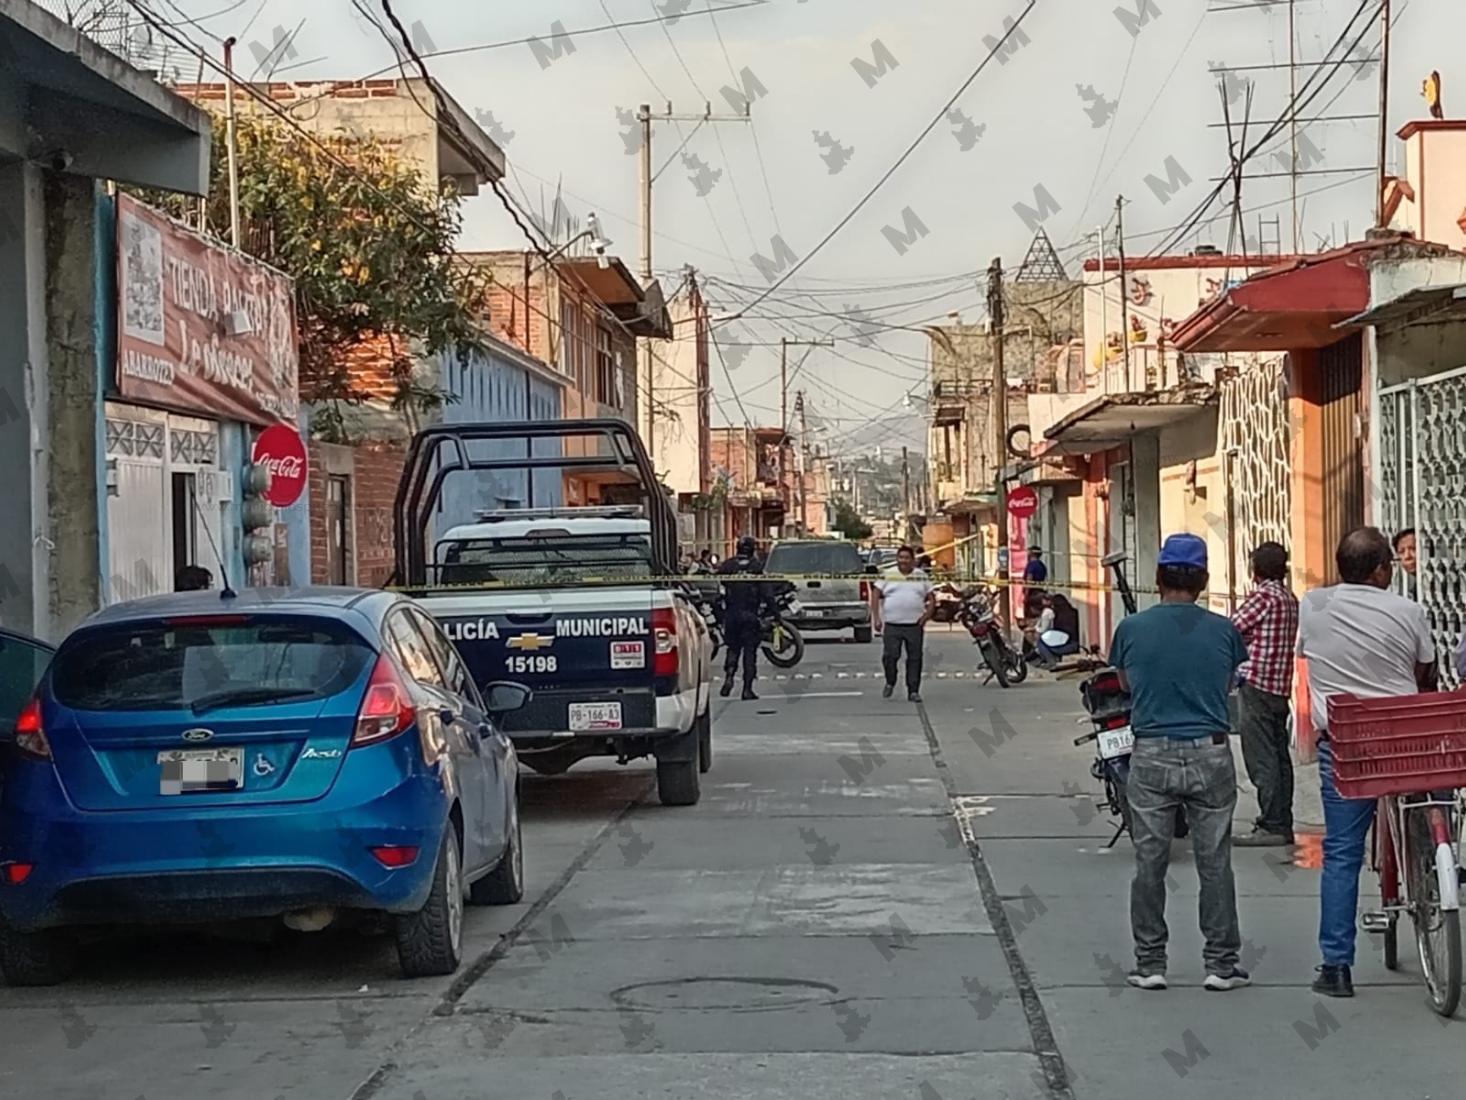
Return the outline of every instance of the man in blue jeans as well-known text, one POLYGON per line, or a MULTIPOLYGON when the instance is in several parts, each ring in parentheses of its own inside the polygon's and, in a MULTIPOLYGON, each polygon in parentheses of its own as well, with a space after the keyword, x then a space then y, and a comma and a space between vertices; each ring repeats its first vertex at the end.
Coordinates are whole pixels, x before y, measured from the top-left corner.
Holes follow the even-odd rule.
POLYGON ((1204 940, 1205 989, 1223 992, 1250 984, 1250 976, 1238 964, 1241 942, 1231 861, 1231 820, 1237 797, 1236 774, 1228 736, 1231 724, 1227 704, 1230 682, 1247 656, 1245 644, 1231 621, 1196 604, 1209 581, 1206 544, 1198 535, 1178 534, 1166 539, 1157 562, 1160 603, 1123 620, 1115 630, 1110 659, 1132 697, 1131 721, 1135 740, 1127 785, 1136 867, 1129 901, 1137 967, 1128 974, 1128 984, 1148 991, 1167 988, 1166 879, 1178 808, 1184 808, 1190 828, 1200 888, 1199 921, 1204 940))
POLYGON ((1370 698, 1417 694, 1433 679, 1436 653, 1423 606, 1389 591, 1395 554, 1389 540, 1378 529, 1365 527, 1347 534, 1337 547, 1336 562, 1342 583, 1307 593, 1300 605, 1298 652, 1307 662, 1311 716, 1317 734, 1321 792, 1325 819, 1319 934, 1322 962, 1312 988, 1317 993, 1337 997, 1353 997, 1351 968, 1354 962, 1359 881, 1369 829, 1375 815, 1376 799, 1343 799, 1335 785, 1327 721, 1329 696, 1345 693, 1370 698))

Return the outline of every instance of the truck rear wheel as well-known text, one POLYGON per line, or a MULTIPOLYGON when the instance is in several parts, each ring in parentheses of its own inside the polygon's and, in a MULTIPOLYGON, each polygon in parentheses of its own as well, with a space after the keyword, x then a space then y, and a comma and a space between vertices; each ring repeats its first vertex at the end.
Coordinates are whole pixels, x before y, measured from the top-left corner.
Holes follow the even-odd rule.
POLYGON ((700 784, 701 730, 697 724, 685 736, 691 740, 692 759, 666 760, 657 758, 657 780, 659 801, 665 806, 690 806, 698 803, 700 796, 700 784))
POLYGON ((712 735, 712 715, 710 701, 708 708, 698 720, 695 728, 698 734, 698 771, 704 774, 711 770, 713 756, 712 735))

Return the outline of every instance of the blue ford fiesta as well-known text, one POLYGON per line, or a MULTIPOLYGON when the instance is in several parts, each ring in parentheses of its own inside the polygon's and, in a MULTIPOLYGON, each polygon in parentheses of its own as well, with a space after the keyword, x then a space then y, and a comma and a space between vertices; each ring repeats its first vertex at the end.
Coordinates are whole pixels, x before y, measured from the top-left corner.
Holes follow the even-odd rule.
POLYGON ((196 923, 241 918, 282 918, 289 927, 314 931, 355 910, 391 916, 404 976, 451 974, 460 964, 464 899, 487 904, 517 903, 523 892, 517 757, 490 715, 522 707, 529 690, 511 682, 489 685, 484 700, 441 628, 407 598, 380 591, 343 588, 183 592, 116 605, 92 617, 64 641, 21 710, 0 757, 0 970, 13 986, 63 981, 74 962, 74 931, 81 926, 126 923, 196 923))

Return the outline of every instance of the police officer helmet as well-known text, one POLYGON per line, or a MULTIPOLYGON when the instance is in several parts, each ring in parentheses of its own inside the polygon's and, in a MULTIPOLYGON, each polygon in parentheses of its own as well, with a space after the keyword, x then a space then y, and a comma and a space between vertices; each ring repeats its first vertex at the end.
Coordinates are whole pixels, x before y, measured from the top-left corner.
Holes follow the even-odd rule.
POLYGON ((746 535, 739 538, 736 545, 737 555, 741 557, 751 557, 755 554, 756 548, 756 540, 751 536, 746 535))

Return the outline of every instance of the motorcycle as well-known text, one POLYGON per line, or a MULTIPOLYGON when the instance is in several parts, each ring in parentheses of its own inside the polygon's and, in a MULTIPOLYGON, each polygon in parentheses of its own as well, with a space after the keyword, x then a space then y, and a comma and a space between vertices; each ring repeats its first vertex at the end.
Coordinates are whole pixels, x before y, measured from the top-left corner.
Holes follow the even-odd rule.
POLYGON ((939 623, 952 623, 956 621, 963 603, 963 590, 953 583, 948 582, 937 585, 934 589, 934 603, 931 621, 939 623))
POLYGON ((1023 682, 1027 675, 1027 664, 1020 654, 1011 647, 993 611, 993 593, 974 587, 964 591, 960 607, 956 613, 957 620, 966 628, 978 646, 988 668, 1001 687, 1007 689, 1011 684, 1023 682))
POLYGON ((774 666, 785 669, 793 668, 801 661, 805 651, 805 642, 800 631, 788 620, 799 615, 800 609, 794 590, 791 586, 771 599, 770 604, 760 616, 761 650, 766 659, 774 666))
MULTIPOLYGON (((1091 775, 1102 783, 1106 800, 1097 806, 1108 811, 1118 821, 1115 832, 1105 847, 1112 848, 1123 833, 1133 836, 1131 812, 1128 801, 1127 785, 1134 740, 1131 724, 1131 699, 1114 667, 1104 667, 1080 683, 1081 700, 1093 728, 1073 741, 1076 746, 1094 741, 1097 753, 1090 769, 1091 775)), ((1137 605, 1123 567, 1127 555, 1116 553, 1102 559, 1103 566, 1114 571, 1115 583, 1127 615, 1136 613, 1137 605)), ((1183 806, 1176 809, 1175 839, 1184 839, 1190 832, 1183 806)))

